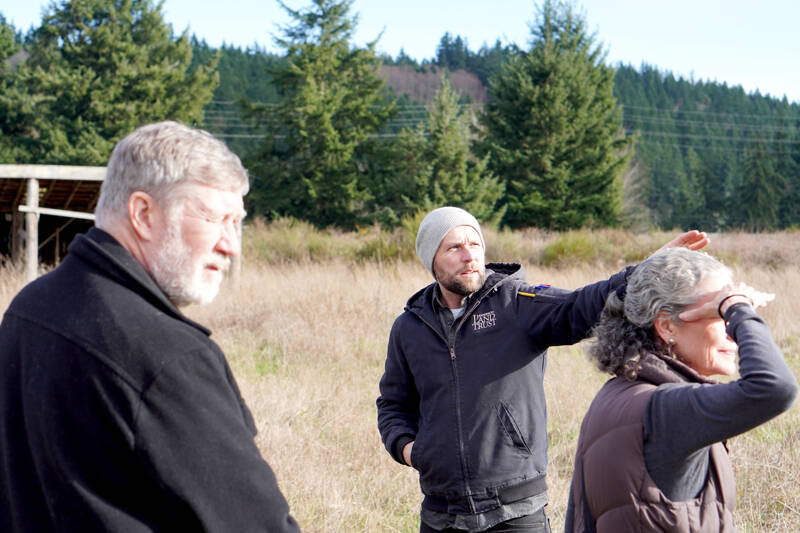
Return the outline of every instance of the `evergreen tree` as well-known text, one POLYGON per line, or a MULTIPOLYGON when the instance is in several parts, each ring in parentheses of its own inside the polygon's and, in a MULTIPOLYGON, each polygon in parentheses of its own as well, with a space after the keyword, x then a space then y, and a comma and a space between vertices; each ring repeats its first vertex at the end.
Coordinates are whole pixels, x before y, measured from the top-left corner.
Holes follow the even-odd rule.
POLYGON ((728 177, 734 174, 736 166, 737 153, 726 149, 717 141, 707 148, 703 153, 704 170, 702 175, 701 186, 704 199, 705 217, 696 227, 709 231, 721 231, 729 226, 729 220, 732 213, 727 208, 728 199, 733 192, 728 190, 728 177))
POLYGON ((412 58, 406 54, 405 49, 401 48, 396 59, 394 60, 394 64, 398 66, 409 66, 418 67, 417 62, 412 58))
POLYGON ((26 160, 27 155, 23 148, 17 141, 17 134, 23 130, 21 112, 24 111, 25 101, 25 96, 20 90, 16 82, 17 78, 16 67, 9 64, 10 59, 20 50, 20 44, 17 39, 14 27, 0 14, 0 164, 11 164, 26 160))
POLYGON ((468 60, 467 69, 476 74, 483 84, 486 85, 491 75, 500 70, 500 66, 511 56, 520 52, 514 44, 503 46, 498 39, 493 46, 482 45, 476 54, 470 54, 468 60))
POLYGON ((266 123, 269 132, 261 149, 249 163, 254 184, 250 204, 257 213, 287 215, 308 220, 320 226, 336 225, 351 228, 363 213, 370 194, 363 184, 370 136, 379 133, 393 112, 393 104, 384 100, 382 90, 384 82, 378 75, 380 61, 375 52, 375 42, 369 43, 366 48, 351 47, 350 42, 357 20, 349 15, 352 0, 314 0, 310 9, 294 10, 281 3, 294 22, 283 29, 283 36, 276 41, 286 50, 286 61, 271 72, 284 99, 275 107, 252 106, 254 116, 266 123))
POLYGON ((436 58, 438 66, 454 70, 466 68, 471 54, 468 48, 466 40, 459 36, 454 39, 449 33, 445 33, 438 44, 436 52, 436 58))
POLYGON ((705 193, 707 184, 710 180, 708 169, 704 161, 694 149, 688 148, 686 159, 686 181, 681 187, 679 200, 682 212, 677 221, 680 228, 703 228, 708 230, 719 229, 714 224, 714 214, 710 211, 705 193))
POLYGON ((776 160, 775 169, 778 175, 784 179, 785 185, 785 190, 781 196, 779 208, 779 227, 800 227, 800 131, 791 127, 791 111, 787 100, 785 96, 777 109, 780 128, 774 138, 776 145, 776 160), (792 156, 793 152, 798 156, 797 160, 792 156))
POLYGON ((684 219, 684 200, 688 194, 686 174, 679 149, 673 145, 669 145, 663 150, 653 150, 652 154, 648 159, 651 166, 651 181, 649 205, 654 212, 658 214, 657 222, 659 226, 671 229, 680 227, 684 219))
POLYGON ((487 83, 490 76, 498 70, 507 57, 518 53, 519 51, 515 44, 502 46, 499 38, 491 48, 484 43, 477 52, 473 52, 469 49, 466 38, 460 36, 452 37, 449 33, 445 33, 440 40, 436 52, 436 65, 450 70, 465 69, 477 75, 483 84, 487 83))
POLYGON ((779 222, 781 226, 791 225, 792 213, 798 214, 798 196, 793 196, 800 187, 792 182, 796 173, 791 152, 797 145, 800 105, 769 99, 756 93, 748 95, 739 87, 730 87, 714 82, 699 82, 678 78, 645 64, 638 73, 630 67, 619 67, 615 79, 615 94, 625 109, 624 122, 626 129, 638 132, 636 155, 647 162, 652 182, 650 204, 657 224, 665 227, 694 225, 710 231, 743 224, 744 216, 736 211, 740 205, 735 199, 747 179, 743 154, 753 150, 753 143, 760 142, 762 154, 777 173, 788 181, 786 192, 781 196, 779 222), (699 205, 691 204, 698 198, 703 199, 699 205))
POLYGON ((603 51, 586 32, 584 19, 574 11, 571 5, 553 0, 546 0, 532 29, 532 48, 527 52, 511 57, 498 74, 490 79, 490 100, 480 120, 485 138, 478 146, 482 153, 491 154, 490 169, 506 182, 508 210, 504 222, 513 227, 539 226, 557 229, 574 228, 592 224, 613 225, 617 223, 621 194, 621 176, 627 164, 626 149, 631 142, 622 133, 621 111, 612 95, 614 71, 605 65, 603 51))
POLYGON ((786 180, 775 170, 772 159, 767 153, 763 144, 758 142, 746 153, 743 165, 743 180, 737 191, 735 204, 739 225, 751 231, 767 231, 776 229, 778 225, 779 205, 783 193, 786 187, 786 180))
POLYGON ((504 185, 487 170, 488 155, 478 161, 470 152, 469 146, 470 126, 470 115, 468 111, 462 111, 459 105, 459 98, 449 79, 445 75, 431 105, 425 127, 413 131, 405 130, 398 139, 398 144, 401 148, 397 177, 393 194, 402 199, 402 210, 400 214, 404 216, 446 205, 454 205, 466 209, 483 222, 498 223, 506 209, 500 204, 504 191, 504 185))
POLYGON ((20 45, 17 39, 16 32, 14 26, 8 23, 5 17, 0 12, 0 73, 5 73, 8 68, 5 61, 12 56, 20 49, 20 45))
POLYGON ((257 124, 252 124, 247 120, 249 101, 271 105, 278 103, 280 99, 274 81, 268 71, 283 61, 282 57, 269 53, 263 48, 257 45, 249 46, 244 49, 224 44, 218 49, 210 48, 205 41, 199 41, 192 35, 192 68, 199 66, 219 57, 217 68, 219 84, 214 91, 213 99, 204 110, 204 127, 215 136, 225 141, 231 150, 245 158, 262 145, 264 132, 257 124))
POLYGON ((211 98, 218 77, 213 73, 216 59, 189 72, 192 51, 186 34, 173 40, 170 25, 163 20, 160 3, 154 6, 150 0, 65 0, 51 5, 39 28, 34 31, 30 45, 30 58, 20 69, 18 81, 27 95, 25 108, 20 111, 26 130, 17 133, 19 142, 27 147, 31 162, 46 163, 103 165, 117 140, 142 124, 168 118, 194 124, 202 121, 202 109, 211 98))
POLYGON ((779 211, 780 227, 784 228, 791 227, 795 228, 800 227, 800 165, 789 156, 783 155, 779 162, 777 171, 779 176, 784 176, 786 187, 785 194, 781 197, 779 211))

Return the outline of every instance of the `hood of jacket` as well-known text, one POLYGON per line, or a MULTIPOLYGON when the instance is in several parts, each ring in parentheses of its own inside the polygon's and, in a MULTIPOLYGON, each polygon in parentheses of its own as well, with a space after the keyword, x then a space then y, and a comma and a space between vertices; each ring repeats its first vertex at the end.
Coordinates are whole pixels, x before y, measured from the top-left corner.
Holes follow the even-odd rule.
MULTIPOLYGON (((525 271, 523 266, 518 263, 499 263, 486 263, 485 278, 484 284, 479 290, 469 295, 468 300, 471 303, 480 298, 495 288, 498 284, 513 280, 525 281, 525 271)), ((405 310, 413 312, 423 316, 433 313, 432 305, 433 293, 438 282, 434 282, 421 289, 411 296, 406 303, 405 310)))

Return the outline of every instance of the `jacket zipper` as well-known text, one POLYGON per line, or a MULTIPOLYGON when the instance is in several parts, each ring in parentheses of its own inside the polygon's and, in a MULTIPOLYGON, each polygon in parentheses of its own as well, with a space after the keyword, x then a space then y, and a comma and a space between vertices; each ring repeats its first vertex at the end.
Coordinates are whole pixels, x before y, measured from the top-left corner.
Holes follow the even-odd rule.
POLYGON ((457 369, 457 360, 455 350, 455 342, 458 332, 465 322, 467 318, 477 307, 489 291, 488 290, 485 294, 478 298, 468 310, 463 315, 457 324, 451 337, 448 341, 448 345, 450 356, 455 388, 456 415, 457 431, 462 470, 462 474, 465 491, 465 495, 469 505, 471 513, 475 513, 476 511, 473 500, 471 496, 471 487, 469 481, 469 473, 463 436, 463 428, 459 377, 457 369))
POLYGON ((452 340, 441 335, 438 330, 434 327, 419 314, 415 313, 421 321, 431 328, 436 335, 443 339, 448 347, 451 361, 451 366, 454 378, 455 385, 456 417, 457 430, 463 481, 465 490, 465 496, 469 504, 471 514, 476 512, 473 500, 471 496, 471 488, 468 479, 468 472, 463 434, 463 428, 461 406, 460 386, 457 369, 457 361, 455 351, 455 341, 458 332, 468 317, 489 293, 497 290, 497 287, 509 278, 504 278, 478 298, 469 309, 465 312, 456 326, 452 336, 452 340))
POLYGON ((465 447, 463 436, 463 429, 461 404, 460 385, 458 377, 456 357, 453 345, 450 349, 451 364, 455 385, 455 400, 457 432, 462 471, 462 475, 465 491, 465 496, 469 505, 471 513, 475 513, 475 509, 473 500, 471 496, 471 487, 469 481, 465 447))

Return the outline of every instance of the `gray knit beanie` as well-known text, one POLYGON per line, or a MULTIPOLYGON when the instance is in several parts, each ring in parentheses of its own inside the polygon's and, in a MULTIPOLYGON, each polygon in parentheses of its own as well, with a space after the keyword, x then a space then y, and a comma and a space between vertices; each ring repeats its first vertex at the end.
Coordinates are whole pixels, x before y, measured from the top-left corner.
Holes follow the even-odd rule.
POLYGON ((485 242, 478 222, 469 212, 457 207, 448 206, 435 209, 425 216, 420 225, 416 239, 416 252, 420 260, 427 270, 433 274, 433 260, 442 240, 449 231, 455 227, 464 225, 473 227, 478 233, 485 250, 485 242))

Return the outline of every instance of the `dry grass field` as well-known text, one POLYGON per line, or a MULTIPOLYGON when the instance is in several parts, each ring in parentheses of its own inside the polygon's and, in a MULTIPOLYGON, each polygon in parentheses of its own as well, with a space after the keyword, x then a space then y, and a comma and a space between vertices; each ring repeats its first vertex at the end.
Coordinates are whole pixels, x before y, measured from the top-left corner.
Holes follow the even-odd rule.
MULTIPOLYGON (((259 425, 258 446, 273 469, 304 532, 417 532, 421 497, 415 472, 394 462, 383 448, 376 427, 376 401, 389 329, 410 294, 431 281, 429 274, 414 260, 314 260, 311 255, 264 259, 264 248, 275 242, 269 228, 258 224, 245 230, 245 260, 238 287, 230 287, 213 305, 188 309, 186 313, 213 329, 213 337, 227 354, 243 393, 259 425)), ((800 531, 800 416, 796 405, 787 414, 730 442, 738 483, 737 521, 741 532, 800 531)), ((779 296, 763 313, 796 374, 800 373, 800 233, 762 235, 738 234, 715 235, 708 250, 732 266, 739 278, 779 296)), ((562 530, 575 445, 581 419, 593 396, 606 379, 586 359, 582 346, 550 350, 546 382, 549 415, 550 465, 548 476, 550 503, 548 510, 554 531, 562 530)), ((564 244, 563 236, 541 232, 514 233, 486 232, 490 260, 521 260, 526 266, 528 281, 573 289, 611 274, 627 261, 635 261, 671 238, 673 233, 632 235, 621 232, 602 232, 603 244, 612 250, 580 261, 567 245, 563 261, 541 259, 554 241, 564 244)), ((22 285, 20 271, 0 268, 0 311, 22 285)), ((587 235, 576 233, 571 236, 579 241, 587 235)), ((355 238, 339 234, 340 241, 355 238)))

